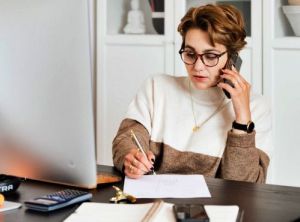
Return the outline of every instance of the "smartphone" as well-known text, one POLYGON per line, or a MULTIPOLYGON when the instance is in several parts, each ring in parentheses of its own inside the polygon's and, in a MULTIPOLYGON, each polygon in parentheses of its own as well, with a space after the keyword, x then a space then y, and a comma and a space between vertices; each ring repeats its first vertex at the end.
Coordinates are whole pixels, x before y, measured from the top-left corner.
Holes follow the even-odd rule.
POLYGON ((173 207, 173 209, 176 219, 177 222, 209 222, 209 218, 207 214, 203 205, 199 204, 174 204, 173 207))
MULTIPOLYGON (((242 59, 241 58, 238 54, 239 53, 236 53, 232 55, 228 60, 225 66, 226 69, 230 69, 231 71, 232 67, 233 65, 237 71, 239 71, 242 63, 242 59)), ((230 86, 234 88, 234 86, 232 82, 230 80, 224 79, 223 82, 230 85, 230 86)), ((227 98, 230 99, 231 97, 230 93, 224 89, 223 90, 223 91, 227 98)))

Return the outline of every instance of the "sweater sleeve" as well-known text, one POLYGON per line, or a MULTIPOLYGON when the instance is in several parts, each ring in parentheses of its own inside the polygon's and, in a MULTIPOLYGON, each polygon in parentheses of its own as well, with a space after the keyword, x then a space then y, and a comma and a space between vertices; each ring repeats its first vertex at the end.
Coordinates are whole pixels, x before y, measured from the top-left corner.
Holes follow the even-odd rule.
POLYGON ((230 131, 228 134, 228 137, 224 154, 222 158, 221 165, 221 178, 226 179, 242 181, 254 182, 261 183, 265 183, 266 180, 267 170, 269 163, 269 158, 267 154, 263 151, 255 147, 255 132, 248 134, 235 134, 230 131))
POLYGON ((118 170, 123 171, 123 168, 124 158, 126 155, 130 150, 130 149, 134 148, 138 149, 137 145, 135 143, 132 139, 131 137, 130 130, 133 130, 139 140, 139 141, 141 145, 145 150, 145 151, 149 150, 149 146, 150 136, 148 132, 144 126, 135 120, 129 119, 124 119, 120 125, 119 129, 116 136, 113 141, 113 149, 112 147, 113 155, 113 161, 114 165, 118 170))
POLYGON ((271 116, 271 112, 268 106, 260 105, 258 108, 262 110, 253 113, 254 121, 256 125, 256 129, 253 133, 249 134, 236 134, 229 130, 225 150, 222 159, 220 169, 220 177, 225 179, 260 183, 264 183, 266 182, 268 166, 269 166, 272 149, 271 116))

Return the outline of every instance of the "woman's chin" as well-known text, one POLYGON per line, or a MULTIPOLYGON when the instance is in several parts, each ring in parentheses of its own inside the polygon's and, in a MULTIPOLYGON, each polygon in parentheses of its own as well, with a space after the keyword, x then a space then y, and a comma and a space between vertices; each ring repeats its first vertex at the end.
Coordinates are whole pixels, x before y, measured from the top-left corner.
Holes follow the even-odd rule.
POLYGON ((212 84, 210 82, 206 82, 192 81, 193 84, 196 89, 200 90, 204 90, 212 87, 212 84))

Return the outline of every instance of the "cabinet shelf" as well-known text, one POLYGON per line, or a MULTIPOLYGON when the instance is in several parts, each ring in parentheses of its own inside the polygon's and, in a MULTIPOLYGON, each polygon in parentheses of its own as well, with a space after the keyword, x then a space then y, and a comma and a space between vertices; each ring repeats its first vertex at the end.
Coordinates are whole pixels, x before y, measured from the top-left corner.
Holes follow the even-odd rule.
POLYGON ((146 35, 141 35, 118 34, 114 35, 107 35, 105 39, 105 43, 107 44, 126 45, 163 45, 165 42, 165 36, 161 35, 150 35, 152 34, 146 35))
POLYGON ((273 39, 272 43, 272 47, 274 48, 281 49, 300 49, 300 37, 280 37, 282 38, 277 38, 273 39))

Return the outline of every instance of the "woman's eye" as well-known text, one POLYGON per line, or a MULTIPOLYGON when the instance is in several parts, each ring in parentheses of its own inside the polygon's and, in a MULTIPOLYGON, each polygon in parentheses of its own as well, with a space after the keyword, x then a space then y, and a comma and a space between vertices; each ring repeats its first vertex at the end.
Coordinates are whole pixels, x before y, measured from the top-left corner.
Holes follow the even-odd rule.
POLYGON ((187 52, 186 55, 191 58, 194 58, 195 57, 195 53, 191 52, 187 52))
POLYGON ((209 53, 204 55, 205 59, 212 60, 216 59, 217 57, 217 55, 209 53))

